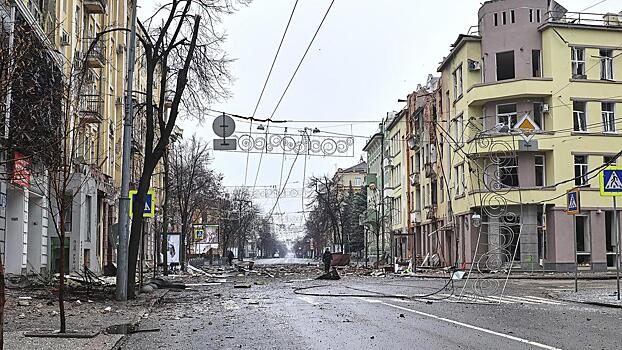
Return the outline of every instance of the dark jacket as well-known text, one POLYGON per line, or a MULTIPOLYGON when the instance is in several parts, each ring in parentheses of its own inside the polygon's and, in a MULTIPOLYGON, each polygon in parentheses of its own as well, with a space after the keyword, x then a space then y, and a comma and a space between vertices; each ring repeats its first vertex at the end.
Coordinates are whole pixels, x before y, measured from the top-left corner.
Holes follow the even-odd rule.
POLYGON ((232 251, 228 251, 227 254, 227 258, 232 260, 234 257, 234 253, 232 251))
POLYGON ((332 253, 331 253, 327 251, 323 253, 322 260, 324 264, 330 264, 332 260, 332 253))

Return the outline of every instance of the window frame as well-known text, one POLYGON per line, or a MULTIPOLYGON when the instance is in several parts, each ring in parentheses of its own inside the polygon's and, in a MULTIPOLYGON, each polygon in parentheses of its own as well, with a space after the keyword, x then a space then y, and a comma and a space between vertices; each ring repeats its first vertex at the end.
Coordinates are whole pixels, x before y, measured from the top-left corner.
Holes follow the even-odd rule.
POLYGON ((587 115, 587 102, 583 101, 573 101, 573 132, 588 132, 587 115), (583 105, 583 110, 576 109, 578 105, 583 105))
POLYGON ((520 186, 519 176, 518 171, 519 164, 518 157, 514 156, 507 156, 505 157, 498 157, 499 161, 497 165, 497 171, 499 175, 499 179, 498 180, 501 187, 508 188, 515 188, 520 186), (504 183, 504 177, 509 176, 511 180, 511 184, 504 183), (504 163, 504 161, 510 161, 514 163, 512 164, 504 163), (513 181, 515 178, 515 182, 513 181))
POLYGON ((454 96, 454 100, 456 100, 460 99, 463 95, 463 79, 462 64, 461 64, 453 71, 452 75, 453 79, 454 96))
POLYGON ((534 183, 536 187, 542 187, 546 186, 546 159, 545 155, 541 154, 536 154, 538 155, 534 155, 534 174, 535 176, 534 183), (541 168, 540 180, 541 184, 538 184, 538 178, 539 180, 538 172, 538 168, 541 168), (541 163, 539 165, 538 159, 541 159, 541 163))
POLYGON ((541 50, 537 50, 536 49, 532 50, 532 77, 534 77, 539 78, 543 76, 542 67, 542 63, 541 50), (533 59, 536 57, 534 57, 537 52, 537 59, 533 59), (534 65, 537 61, 537 67, 534 65))
POLYGON ((589 184, 589 180, 587 179, 588 165, 589 159, 587 155, 574 155, 573 158, 574 171, 575 183, 576 186, 584 186, 589 184), (584 162, 577 162, 578 157, 582 157, 584 160, 584 162))
POLYGON ((516 79, 516 58, 515 51, 513 50, 507 50, 509 51, 505 51, 497 52, 495 54, 495 75, 496 81, 500 81, 516 79), (499 55, 510 54, 511 52, 512 60, 512 70, 513 72, 512 77, 509 77, 501 79, 499 77, 499 55))
POLYGON ((515 103, 503 103, 501 104, 497 104, 496 107, 496 119, 497 123, 502 123, 507 126, 511 130, 512 130, 518 121, 518 111, 517 104, 515 103), (499 107, 502 106, 509 106, 511 105, 515 106, 514 107, 514 112, 510 113, 499 113, 499 107), (506 117, 508 118, 506 122, 502 122, 500 121, 500 117, 506 117), (512 121, 512 115, 514 119, 512 121))
POLYGON ((585 56, 585 48, 581 47, 573 46, 571 49, 571 73, 573 79, 587 79, 586 65, 585 56))
POLYGON ((601 114, 603 125, 603 133, 616 133, 615 105, 615 103, 611 102, 601 102, 601 114), (611 110, 605 110, 605 106, 610 106, 611 110))
POLYGON ((601 80, 612 81, 614 80, 613 63, 613 50, 609 49, 600 49, 599 54, 600 58, 601 76, 601 80), (609 56, 603 56, 607 54, 609 56))

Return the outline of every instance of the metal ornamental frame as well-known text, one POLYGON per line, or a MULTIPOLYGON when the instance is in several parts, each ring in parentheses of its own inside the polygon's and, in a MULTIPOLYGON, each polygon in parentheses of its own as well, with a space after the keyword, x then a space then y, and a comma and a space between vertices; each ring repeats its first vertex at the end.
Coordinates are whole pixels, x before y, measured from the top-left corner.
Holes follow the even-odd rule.
POLYGON ((237 139, 238 149, 235 151, 240 152, 273 154, 284 155, 295 155, 300 154, 309 156, 354 157, 354 138, 350 136, 327 136, 274 133, 241 133, 233 136, 237 139))

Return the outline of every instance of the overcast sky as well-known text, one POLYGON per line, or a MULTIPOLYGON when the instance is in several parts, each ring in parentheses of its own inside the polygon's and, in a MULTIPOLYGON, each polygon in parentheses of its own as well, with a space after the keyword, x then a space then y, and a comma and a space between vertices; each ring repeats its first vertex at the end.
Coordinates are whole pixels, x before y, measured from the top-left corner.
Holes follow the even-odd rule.
MULTIPOLYGON (((322 131, 368 135, 374 134, 380 120, 389 111, 402 109, 403 104, 396 102, 415 89, 418 83, 425 83, 428 74, 435 74, 439 62, 449 51, 449 46, 460 33, 466 33, 470 27, 477 24, 477 12, 481 1, 465 0, 442 0, 430 1, 408 0, 336 0, 288 92, 274 116, 275 119, 304 120, 304 123, 287 123, 290 132, 306 127, 318 128, 322 131)), ((236 60, 230 68, 235 79, 231 87, 232 98, 225 103, 213 105, 213 109, 251 116, 295 0, 256 0, 248 6, 240 6, 238 12, 225 19, 224 24, 228 37, 224 46, 230 56, 236 60)), ((329 5, 331 0, 299 0, 296 10, 271 78, 256 115, 263 118, 270 115, 329 5)), ((246 153, 214 152, 213 166, 224 175, 225 185, 243 186, 245 179, 246 153)), ((308 157, 306 170, 307 176, 333 174, 337 167, 345 168, 358 163, 366 139, 356 137, 352 158, 308 157)), ((257 186, 279 185, 283 157, 279 155, 265 155, 257 179, 257 186)), ((201 137, 211 141, 214 137, 209 120, 203 125, 185 121, 182 126, 187 137, 195 132, 201 137)), ((294 165, 287 187, 302 187, 304 158, 300 156, 294 165)), ((589 12, 619 12, 622 8, 622 0, 608 0, 592 8, 589 12)), ((594 0, 561 0, 560 3, 571 11, 580 11, 598 2, 594 0)), ((250 154, 246 185, 254 185, 260 154, 250 154)), ((292 212, 301 211, 301 199, 281 199, 277 211, 292 212)), ((285 158, 283 183, 294 159, 294 155, 285 158)), ((247 132, 250 125, 237 120, 237 131, 247 132)), ((259 200, 268 213, 275 201, 259 200)), ((282 129, 270 128, 271 132, 282 132, 282 129)))

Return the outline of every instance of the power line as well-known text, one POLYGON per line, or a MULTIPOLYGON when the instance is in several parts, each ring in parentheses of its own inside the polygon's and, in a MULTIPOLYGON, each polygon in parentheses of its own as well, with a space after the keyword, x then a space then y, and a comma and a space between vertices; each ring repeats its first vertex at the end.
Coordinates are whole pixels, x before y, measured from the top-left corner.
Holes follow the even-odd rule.
POLYGON ((335 1, 336 0, 332 0, 324 15, 313 36, 306 49, 297 66, 288 83, 279 100, 270 116, 271 119, 276 112, 286 94, 302 64, 314 41, 330 11, 335 1))

